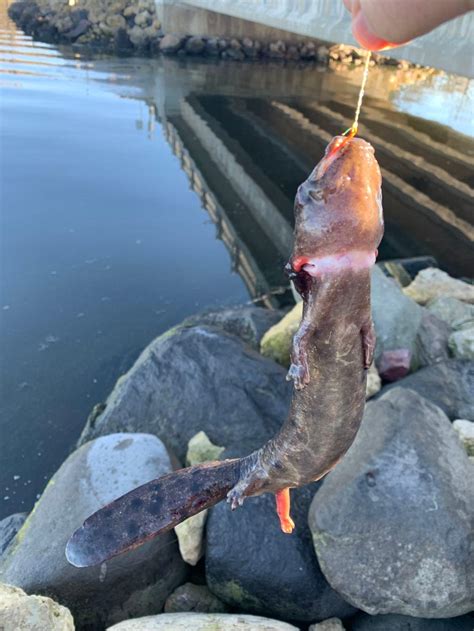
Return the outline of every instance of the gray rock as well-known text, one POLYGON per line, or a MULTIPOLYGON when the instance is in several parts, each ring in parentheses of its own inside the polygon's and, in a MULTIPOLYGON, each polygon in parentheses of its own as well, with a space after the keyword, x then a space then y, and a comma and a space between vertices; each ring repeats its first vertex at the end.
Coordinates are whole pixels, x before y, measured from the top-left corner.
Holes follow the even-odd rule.
POLYGON ((455 298, 445 297, 441 297, 430 301, 426 306, 427 310, 446 323, 452 328, 456 329, 461 328, 467 323, 474 323, 474 305, 468 304, 455 298))
POLYGON ((0 521, 0 558, 4 555, 11 542, 24 523, 27 517, 27 513, 17 513, 9 516, 0 521))
POLYGON ((60 605, 49 598, 35 595, 28 595, 22 590, 16 587, 0 583, 0 631, 74 631, 74 622, 71 614, 68 609, 60 605))
POLYGON ((405 295, 393 279, 389 278, 375 265, 372 274, 372 311, 377 338, 376 353, 376 360, 385 351, 403 348, 407 348, 414 354, 415 344, 423 313, 422 309, 413 301, 405 295))
POLYGON ((187 54, 192 55, 198 55, 203 53, 206 47, 205 41, 201 38, 196 36, 192 36, 186 41, 185 48, 187 54))
POLYGON ((414 349, 416 367, 422 367, 437 363, 449 359, 448 341, 451 331, 450 326, 444 321, 440 319, 432 313, 424 309, 415 342, 415 351, 414 349))
POLYGON ((345 628, 342 623, 340 619, 336 618, 331 618, 318 623, 312 625, 311 624, 307 631, 345 631, 345 628))
POLYGON ((383 394, 395 387, 408 388, 415 391, 441 408, 451 420, 461 418, 474 421, 474 362, 468 362, 460 360, 449 360, 430 366, 426 367, 392 385, 387 386, 382 390, 383 394))
POLYGON ((184 613, 163 614, 125 621, 111 627, 106 631, 234 631, 299 631, 295 626, 279 621, 250 615, 234 614, 207 614, 183 612, 184 613))
POLYGON ((160 51, 165 54, 173 54, 182 48, 186 40, 186 37, 181 35, 175 34, 167 34, 160 40, 160 51))
POLYGON ((156 339, 148 346, 128 373, 119 379, 102 414, 86 426, 80 442, 116 431, 149 431, 161 438, 184 463, 188 442, 198 431, 204 431, 214 444, 227 447, 238 445, 246 454, 269 439, 280 426, 287 414, 291 395, 291 386, 285 380, 285 370, 273 362, 263 358, 237 338, 210 327, 202 326, 189 328, 177 328, 156 339))
POLYGON ((209 38, 206 42, 205 47, 205 51, 207 55, 212 56, 219 56, 220 49, 219 48, 219 42, 217 38, 209 38))
POLYGON ((268 615, 289 620, 312 622, 334 616, 347 616, 355 611, 328 584, 321 572, 314 552, 307 523, 307 513, 316 485, 291 491, 291 513, 297 527, 291 536, 281 532, 275 509, 275 497, 268 494, 248 499, 241 508, 233 512, 224 501, 211 509, 206 528, 206 580, 211 591, 230 606, 246 612, 268 615))
POLYGON ((420 304, 425 304, 437 298, 444 297, 449 297, 458 299, 468 303, 474 303, 474 286, 461 280, 450 277, 446 272, 436 268, 428 268, 419 272, 413 282, 407 287, 403 289, 405 294, 420 304))
POLYGON ((160 609, 173 589, 182 582, 185 574, 185 566, 179 555, 174 534, 168 533, 138 548, 97 567, 78 569, 68 564, 64 553, 67 540, 89 515, 115 498, 148 481, 171 471, 170 460, 165 448, 157 437, 145 434, 112 434, 82 446, 67 459, 53 477, 9 550, 0 568, 0 580, 19 586, 29 592, 49 595, 70 608, 74 615, 78 626, 110 624, 131 616, 143 615, 160 609))
POLYGON ((186 583, 177 588, 167 599, 164 609, 165 613, 189 612, 212 613, 224 613, 228 610, 225 604, 210 592, 207 586, 203 585, 197 585, 190 583, 186 583))
POLYGON ((429 618, 453 617, 471 611, 474 605, 474 534, 472 528, 474 509, 474 471, 446 416, 441 410, 412 391, 396 388, 378 400, 368 404, 361 428, 352 447, 316 493, 309 512, 309 521, 315 547, 321 567, 330 584, 349 602, 370 614, 393 613, 429 618))
POLYGON ((466 451, 469 456, 474 456, 474 422, 462 419, 458 419, 453 422, 453 428, 457 434, 466 451))
POLYGON ((453 356, 459 359, 474 360, 474 326, 471 328, 465 328, 454 332, 450 335, 448 343, 453 356))
POLYGON ((347 627, 348 631, 473 631, 474 627, 474 615, 470 614, 453 618, 443 619, 426 619, 394 614, 372 616, 362 613, 358 613, 350 622, 350 626, 347 627))
POLYGON ((212 310, 189 317, 182 324, 186 326, 205 325, 213 326, 240 338, 256 350, 258 350, 262 339, 266 332, 281 319, 283 315, 280 311, 251 306, 241 306, 233 308, 226 308, 218 310, 212 310))

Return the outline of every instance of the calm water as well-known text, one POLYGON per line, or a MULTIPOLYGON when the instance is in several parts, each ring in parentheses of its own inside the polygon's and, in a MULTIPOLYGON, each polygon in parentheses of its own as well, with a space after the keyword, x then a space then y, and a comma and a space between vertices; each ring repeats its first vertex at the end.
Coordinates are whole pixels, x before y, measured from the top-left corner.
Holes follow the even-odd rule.
MULTIPOLYGON (((0 36, 1 130, 1 373, 0 516, 31 508, 46 482, 72 448, 93 405, 105 399, 118 376, 128 368, 146 343, 190 314, 207 307, 239 303, 264 296, 259 303, 277 307, 289 301, 281 269, 291 246, 292 199, 296 188, 320 156, 329 136, 348 127, 361 71, 342 68, 331 72, 307 67, 272 65, 209 63, 201 61, 85 58, 76 53, 33 42, 15 29, 3 13, 0 36)), ((473 84, 458 78, 372 69, 362 123, 375 146, 384 171, 387 232, 381 252, 381 258, 433 254, 444 268, 457 275, 468 275, 472 269, 472 130, 473 84)))

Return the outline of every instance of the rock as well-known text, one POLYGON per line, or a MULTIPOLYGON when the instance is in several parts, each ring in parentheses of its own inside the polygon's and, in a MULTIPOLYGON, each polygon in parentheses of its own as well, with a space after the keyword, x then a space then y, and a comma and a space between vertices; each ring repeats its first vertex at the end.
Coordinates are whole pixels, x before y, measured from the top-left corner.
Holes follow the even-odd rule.
POLYGON ((204 40, 200 37, 192 36, 186 41, 185 48, 187 54, 194 55, 198 55, 203 53, 206 45, 204 40))
POLYGON ((143 29, 136 25, 128 30, 128 36, 133 45, 139 48, 143 48, 146 42, 147 37, 143 29))
POLYGON ((121 15, 113 14, 106 17, 106 23, 115 33, 119 29, 126 29, 126 19, 121 15))
POLYGON ((219 46, 218 39, 216 38, 209 38, 206 42, 205 47, 205 51, 207 55, 212 56, 218 56, 220 51, 219 46))
POLYGON ((316 55, 316 58, 318 62, 324 64, 328 64, 329 60, 329 48, 323 45, 318 47, 316 55))
POLYGON ((286 367, 290 366, 290 353, 293 337, 299 327, 301 320, 303 303, 299 302, 277 323, 272 326, 264 335, 261 341, 260 350, 261 354, 276 361, 286 367))
POLYGON ((165 604, 164 611, 166 613, 188 612, 211 613, 225 613, 227 609, 226 605, 210 592, 206 585, 197 585, 190 583, 186 583, 176 589, 168 598, 165 604))
POLYGON ((282 59, 285 57, 286 49, 286 45, 281 39, 275 42, 271 42, 268 46, 267 54, 269 58, 276 59, 282 59))
POLYGON ((146 10, 140 12, 136 15, 134 19, 135 25, 139 26, 139 27, 143 28, 151 24, 152 19, 150 13, 146 10))
POLYGON ((211 442, 205 432, 201 431, 191 438, 189 442, 186 457, 186 466, 190 466, 201 463, 216 460, 218 460, 220 456, 225 449, 225 447, 219 447, 211 442))
POLYGON ((469 456, 474 456, 474 422, 466 420, 458 419, 453 422, 453 428, 457 433, 459 438, 464 446, 465 449, 469 456))
POLYGON ((381 391, 384 393, 397 386, 412 389, 441 408, 451 420, 462 418, 474 421, 474 398, 471 394, 474 390, 474 363, 457 360, 449 360, 422 369, 392 385, 387 386, 381 391))
POLYGON ((393 614, 371 616, 364 613, 358 613, 351 621, 350 627, 348 627, 350 631, 472 631, 474 623, 474 616, 470 614, 453 618, 445 619, 425 619, 393 614))
POLYGON ((122 622, 107 629, 107 631, 211 631, 299 631, 295 626, 279 621, 250 615, 234 614, 171 613, 167 613, 122 622))
POLYGON ((381 380, 376 367, 373 363, 368 370, 367 379, 366 395, 366 399, 370 398, 379 392, 381 388, 381 380))
POLYGON ((188 442, 199 431, 204 431, 214 444, 229 447, 235 446, 247 453, 260 446, 276 432, 287 415, 291 396, 291 385, 286 382, 284 369, 250 349, 239 339, 208 326, 174 328, 155 340, 146 348, 130 371, 120 378, 108 399, 105 411, 86 425, 80 443, 95 437, 117 431, 147 431, 159 436, 184 463, 188 442))
POLYGON ((81 19, 76 26, 66 33, 63 36, 69 40, 74 41, 81 36, 85 34, 90 29, 91 23, 86 19, 81 19))
POLYGON ((242 48, 242 46, 239 40, 235 38, 232 38, 229 43, 229 48, 233 50, 239 50, 239 52, 242 48))
POLYGON ((48 594, 70 608, 75 617, 78 627, 90 625, 96 628, 133 616, 145 614, 161 608, 169 594, 184 579, 185 565, 180 558, 174 534, 168 533, 98 567, 77 569, 68 564, 64 553, 67 540, 89 515, 115 498, 148 481, 171 471, 170 459, 160 439, 147 434, 111 434, 84 445, 69 456, 52 478, 9 550, 0 567, 0 578, 33 593, 48 594))
POLYGON ((240 307, 212 310, 189 317, 182 324, 186 326, 207 325, 216 327, 228 333, 235 335, 240 338, 256 350, 259 350, 261 340, 266 332, 281 319, 282 315, 280 311, 251 306, 240 306, 240 307))
POLYGON ((410 369, 411 357, 411 353, 409 349, 395 349, 397 350, 384 351, 379 358, 377 366, 380 377, 385 381, 392 382, 397 381, 407 375, 410 369))
POLYGON ((190 565, 195 566, 203 556, 204 529, 207 517, 208 510, 206 509, 199 513, 185 520, 174 528, 178 541, 179 548, 182 559, 190 565))
POLYGON ((372 312, 377 338, 375 355, 377 360, 384 351, 405 348, 410 350, 413 357, 418 331, 421 323, 423 312, 421 308, 404 294, 394 280, 385 276, 378 266, 374 266, 372 273, 372 289, 371 293, 372 307, 372 312))
POLYGON ((228 48, 220 54, 222 58, 231 59, 237 61, 242 61, 245 59, 245 55, 243 51, 244 50, 232 48, 228 48))
POLYGON ((286 59, 293 60, 299 60, 300 56, 298 47, 295 45, 289 45, 286 51, 286 59))
POLYGON ((427 310, 431 313, 454 329, 462 329, 467 325, 469 328, 474 322, 474 305, 468 304, 455 298, 441 297, 432 300, 426 304, 427 310))
POLYGON ((297 528, 290 537, 281 532, 276 513, 274 496, 268 494, 248 499, 240 509, 233 512, 224 501, 210 509, 206 531, 206 580, 211 591, 229 606, 244 611, 269 615, 280 618, 310 622, 330 617, 350 615, 354 610, 327 584, 320 570, 312 547, 310 534, 307 524, 307 511, 317 485, 313 485, 291 491, 292 515, 297 528))
POLYGON ((317 56, 317 50, 315 44, 312 42, 308 42, 303 44, 300 48, 300 58, 306 60, 315 60, 317 56))
POLYGON ((27 513, 16 513, 5 518, 0 521, 0 558, 3 556, 13 539, 21 528, 27 517, 27 513))
POLYGON ((184 44, 186 40, 185 36, 174 34, 166 34, 162 39, 160 43, 160 51, 165 54, 173 54, 177 52, 184 44))
POLYGON ((0 630, 5 631, 74 631, 74 620, 69 610, 65 607, 46 597, 26 594, 23 590, 16 587, 0 583, 0 630))
POLYGON ((246 57, 250 58, 254 58, 258 57, 261 49, 261 45, 259 41, 255 41, 249 38, 244 38, 242 41, 242 49, 246 57))
POLYGON ((417 368, 447 360, 449 358, 448 345, 448 341, 450 333, 450 328, 448 324, 438 318, 432 313, 424 309, 415 342, 415 364, 417 368))
POLYGON ((342 623, 340 619, 336 618, 330 618, 319 623, 311 625, 308 629, 308 631, 345 631, 345 628, 342 623))
POLYGON ((130 39, 126 29, 118 29, 114 36, 114 51, 118 54, 125 52, 130 52, 133 48, 133 44, 130 39))
POLYGON ((396 388, 376 401, 368 404, 361 427, 354 443, 344 458, 328 476, 316 494, 309 512, 309 523, 321 568, 332 587, 355 606, 372 615, 390 613, 433 618, 458 616, 471 611, 474 605, 474 553, 472 523, 474 507, 474 471, 446 416, 439 408, 412 391, 396 388))
POLYGON ((137 5, 132 4, 126 7, 123 12, 124 17, 134 17, 139 11, 139 9, 137 5))
POLYGON ((474 360, 474 325, 472 328, 468 328, 456 331, 451 334, 448 341, 448 344, 453 356, 459 359, 474 360))
POLYGON ((454 298, 469 303, 474 303, 474 286, 460 280, 452 278, 445 272, 436 268, 428 268, 419 272, 411 284, 403 289, 405 295, 413 299, 418 303, 423 305, 434 299, 442 297, 447 297, 454 298))

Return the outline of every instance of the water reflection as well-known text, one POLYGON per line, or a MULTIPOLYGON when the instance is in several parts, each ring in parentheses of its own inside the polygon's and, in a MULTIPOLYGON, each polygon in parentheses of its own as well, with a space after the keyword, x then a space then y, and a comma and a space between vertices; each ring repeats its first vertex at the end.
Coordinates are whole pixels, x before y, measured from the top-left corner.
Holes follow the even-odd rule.
MULTIPOLYGON (((0 498, 6 498, 1 514, 30 508, 38 492, 72 447, 93 404, 104 399, 117 378, 152 338, 203 307, 253 300, 269 307, 285 306, 291 301, 282 269, 292 246, 292 207, 295 190, 320 157, 330 137, 349 126, 361 73, 345 66, 332 70, 289 64, 235 64, 200 60, 87 58, 75 51, 32 42, 1 15, 0 46, 2 196, 1 375, 2 396, 0 498)), ((384 173, 384 201, 387 231, 380 253, 382 258, 433 254, 450 273, 472 274, 472 202, 474 142, 467 135, 408 112, 415 91, 430 86, 443 91, 442 112, 430 111, 429 117, 457 118, 459 129, 468 129, 463 118, 472 103, 472 90, 436 79, 431 72, 372 68, 361 121, 364 135, 374 143, 384 173)))

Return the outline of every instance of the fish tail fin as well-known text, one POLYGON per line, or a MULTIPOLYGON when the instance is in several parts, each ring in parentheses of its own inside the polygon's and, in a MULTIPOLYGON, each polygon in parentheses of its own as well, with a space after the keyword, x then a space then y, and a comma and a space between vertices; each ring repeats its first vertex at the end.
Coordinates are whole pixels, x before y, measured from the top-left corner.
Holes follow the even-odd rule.
POLYGON ((198 513, 224 499, 230 489, 237 483, 240 473, 241 459, 232 459, 201 464, 176 471, 140 486, 103 507, 86 519, 82 526, 76 530, 69 540, 66 547, 66 557, 71 564, 77 567, 87 567, 99 564, 117 555, 132 549, 169 530, 189 517, 198 513))

